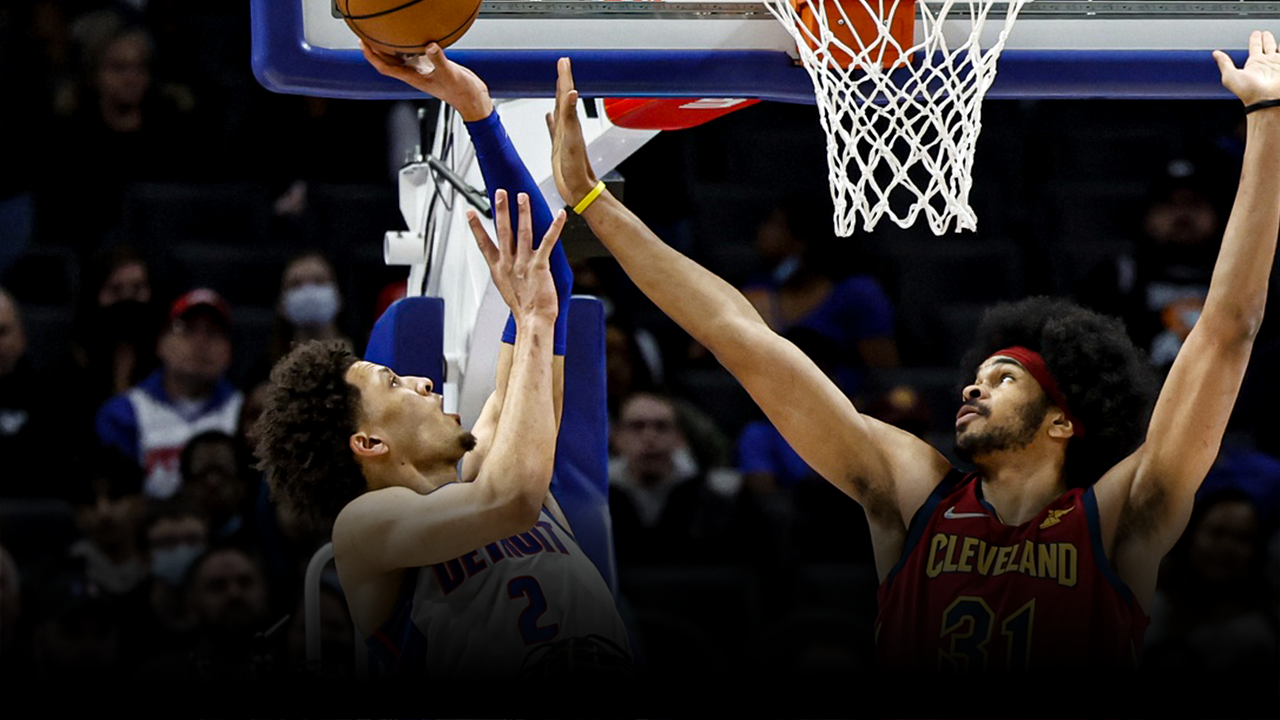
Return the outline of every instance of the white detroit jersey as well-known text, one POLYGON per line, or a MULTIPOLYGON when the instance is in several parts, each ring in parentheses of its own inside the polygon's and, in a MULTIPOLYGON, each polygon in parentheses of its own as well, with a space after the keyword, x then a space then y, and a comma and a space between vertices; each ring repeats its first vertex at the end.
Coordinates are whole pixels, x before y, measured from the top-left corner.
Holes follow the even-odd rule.
POLYGON ((367 644, 395 675, 445 681, 517 676, 528 661, 536 663, 547 643, 592 635, 606 638, 629 655, 630 642, 613 596, 598 569, 565 528, 544 508, 534 529, 485 546, 449 561, 418 569, 409 575, 393 614, 367 644))

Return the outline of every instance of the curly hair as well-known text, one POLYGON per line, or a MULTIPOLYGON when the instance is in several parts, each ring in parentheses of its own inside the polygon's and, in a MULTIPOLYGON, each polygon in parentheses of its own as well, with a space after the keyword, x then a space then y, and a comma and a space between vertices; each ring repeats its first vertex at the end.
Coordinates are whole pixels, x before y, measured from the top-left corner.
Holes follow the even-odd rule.
POLYGON ((349 437, 355 432, 361 409, 360 391, 345 379, 346 372, 358 359, 344 342, 338 341, 310 341, 296 346, 272 368, 264 410, 255 424, 257 443, 255 454, 274 497, 314 521, 329 525, 345 505, 367 489, 366 479, 349 446, 349 437))
POLYGON ((1087 487, 1136 448, 1145 435, 1147 422, 1156 393, 1156 375, 1146 355, 1133 343, 1121 321, 1081 307, 1066 299, 1040 296, 993 306, 983 315, 973 343, 963 357, 961 385, 969 383, 976 368, 993 353, 1006 347, 1022 346, 1041 354, 1049 371, 1058 384, 1070 408, 1088 432, 1068 442, 1063 472, 1070 487, 1087 487))

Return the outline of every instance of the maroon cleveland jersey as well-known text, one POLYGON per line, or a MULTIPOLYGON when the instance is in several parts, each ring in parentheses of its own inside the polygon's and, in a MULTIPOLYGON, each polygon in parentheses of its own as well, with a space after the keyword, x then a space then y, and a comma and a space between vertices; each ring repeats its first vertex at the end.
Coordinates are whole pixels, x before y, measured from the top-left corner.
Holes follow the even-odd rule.
POLYGON ((1148 618, 1104 556, 1094 489, 1073 489, 1060 496, 1027 523, 1017 526, 1004 525, 983 497, 978 476, 953 470, 938 486, 912 520, 901 559, 878 589, 879 611, 876 626, 876 650, 879 667, 886 672, 975 673, 1037 673, 1059 670, 1136 671, 1148 618))

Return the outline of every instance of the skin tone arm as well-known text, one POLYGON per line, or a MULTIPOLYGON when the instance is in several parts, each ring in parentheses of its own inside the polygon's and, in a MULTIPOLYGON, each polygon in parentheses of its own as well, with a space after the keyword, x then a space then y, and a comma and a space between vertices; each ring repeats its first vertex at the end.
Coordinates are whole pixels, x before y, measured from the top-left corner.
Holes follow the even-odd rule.
MULTIPOLYGON (((484 83, 469 69, 451 61, 437 45, 433 44, 426 49, 427 58, 435 69, 427 75, 405 64, 402 58, 378 52, 361 42, 361 49, 366 59, 379 73, 399 80, 424 93, 444 101, 456 110, 466 123, 485 119, 493 112, 494 106, 484 83)), ((475 478, 489 453, 494 433, 502 414, 514 355, 514 346, 504 343, 500 346, 496 369, 495 390, 486 401, 472 431, 477 439, 477 446, 463 458, 459 476, 465 482, 475 478)), ((561 420, 564 380, 564 356, 554 356, 552 362, 552 389, 557 429, 561 420)))
MULTIPOLYGON (((605 190, 582 215, 641 291, 696 340, 706 347, 739 381, 800 456, 820 474, 863 505, 872 524, 878 565, 883 575, 896 559, 907 521, 951 466, 943 456, 922 440, 858 412, 847 398, 802 351, 772 331, 738 290, 662 242, 643 223, 605 190)), ((547 120, 553 139, 553 168, 560 195, 572 205, 582 199, 598 183, 589 163, 577 113, 577 98, 568 58, 559 63, 556 110, 547 120)))
POLYGON ((533 527, 551 483, 556 443, 556 431, 551 384, 552 345, 558 298, 547 260, 564 224, 564 213, 557 214, 538 251, 533 249, 527 198, 521 198, 518 232, 511 232, 505 191, 496 193, 498 241, 495 246, 474 214, 468 220, 496 285, 520 325, 512 355, 502 421, 494 428, 489 456, 472 482, 448 482, 436 488, 416 488, 409 482, 367 492, 347 505, 335 522, 333 539, 338 571, 358 629, 366 637, 384 622, 396 599, 404 569, 446 561, 494 541, 533 527))
MULTIPOLYGON (((1238 192, 1226 229, 1201 316, 1179 352, 1156 402, 1144 446, 1098 481, 1097 490, 1105 542, 1118 572, 1147 608, 1153 595, 1159 563, 1187 526, 1195 494, 1216 457, 1244 375, 1261 321, 1280 225, 1280 107, 1256 111, 1247 117, 1248 137, 1238 192)), ((1254 32, 1249 39, 1249 57, 1241 69, 1226 54, 1214 52, 1225 86, 1247 105, 1280 97, 1280 55, 1272 33, 1254 32)))

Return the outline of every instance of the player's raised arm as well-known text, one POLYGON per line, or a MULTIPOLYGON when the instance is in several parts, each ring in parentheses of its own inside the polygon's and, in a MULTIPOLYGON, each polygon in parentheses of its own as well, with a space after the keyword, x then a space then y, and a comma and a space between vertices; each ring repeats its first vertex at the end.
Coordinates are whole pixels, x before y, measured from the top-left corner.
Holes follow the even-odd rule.
POLYGON ((1241 69, 1223 52, 1214 52, 1225 86, 1242 100, 1247 114, 1247 144, 1236 198, 1225 232, 1202 313, 1175 360, 1155 406, 1144 446, 1099 484, 1100 503, 1104 492, 1121 492, 1117 550, 1120 568, 1150 568, 1150 577, 1131 580, 1140 594, 1154 586, 1156 561, 1172 546, 1187 524, 1196 492, 1215 459, 1244 376, 1262 317, 1280 229, 1280 106, 1280 58, 1272 32, 1254 32, 1249 40, 1249 56, 1241 69))
MULTIPOLYGON (((424 73, 399 57, 378 52, 361 42, 361 49, 365 58, 379 73, 399 80, 448 104, 455 109, 466 124, 491 204, 496 205, 495 192, 501 187, 510 197, 524 192, 528 197, 534 248, 553 223, 553 216, 537 185, 512 144, 497 114, 485 83, 469 69, 452 61, 437 44, 426 47, 425 56, 432 71, 424 73)), ((462 460, 461 476, 465 481, 473 478, 490 450, 493 432, 501 418, 516 334, 516 324, 512 316, 504 331, 498 359, 494 393, 487 400, 472 430, 477 439, 477 447, 462 460)), ((561 418, 564 379, 563 366, 567 340, 568 306, 572 289, 573 275, 562 246, 557 243, 552 249, 550 264, 560 302, 555 331, 552 387, 557 426, 561 418)), ((510 220, 516 225, 516 208, 512 207, 510 220)))
POLYGON ((560 193, 581 215, 643 293, 705 347, 738 379, 795 450, 820 474, 862 503, 872 518, 900 525, 950 468, 944 457, 921 440, 858 413, 845 395, 796 347, 772 331, 738 290, 662 242, 635 216, 605 190, 601 190, 589 164, 577 114, 577 96, 567 58, 560 59, 556 111, 547 119, 553 138, 553 168, 560 193))
MULTIPOLYGON (((519 230, 513 233, 506 212, 506 193, 497 192, 498 242, 493 242, 473 215, 470 226, 491 270, 493 280, 515 316, 520 331, 513 348, 501 422, 496 423, 489 453, 472 482, 458 482, 452 462, 437 463, 436 475, 451 474, 447 479, 417 479, 423 468, 408 468, 398 476, 399 465, 422 465, 409 454, 392 455, 397 439, 428 444, 434 442, 425 430, 392 430, 379 435, 376 423, 352 437, 352 449, 361 460, 371 489, 343 508, 334 527, 334 543, 340 571, 355 587, 363 577, 440 562, 533 527, 551 482, 557 434, 552 394, 552 345, 558 298, 548 268, 548 257, 563 225, 563 212, 554 221, 539 250, 532 247, 527 197, 520 197, 519 230)), ((403 410, 391 420, 407 417, 403 410)))

